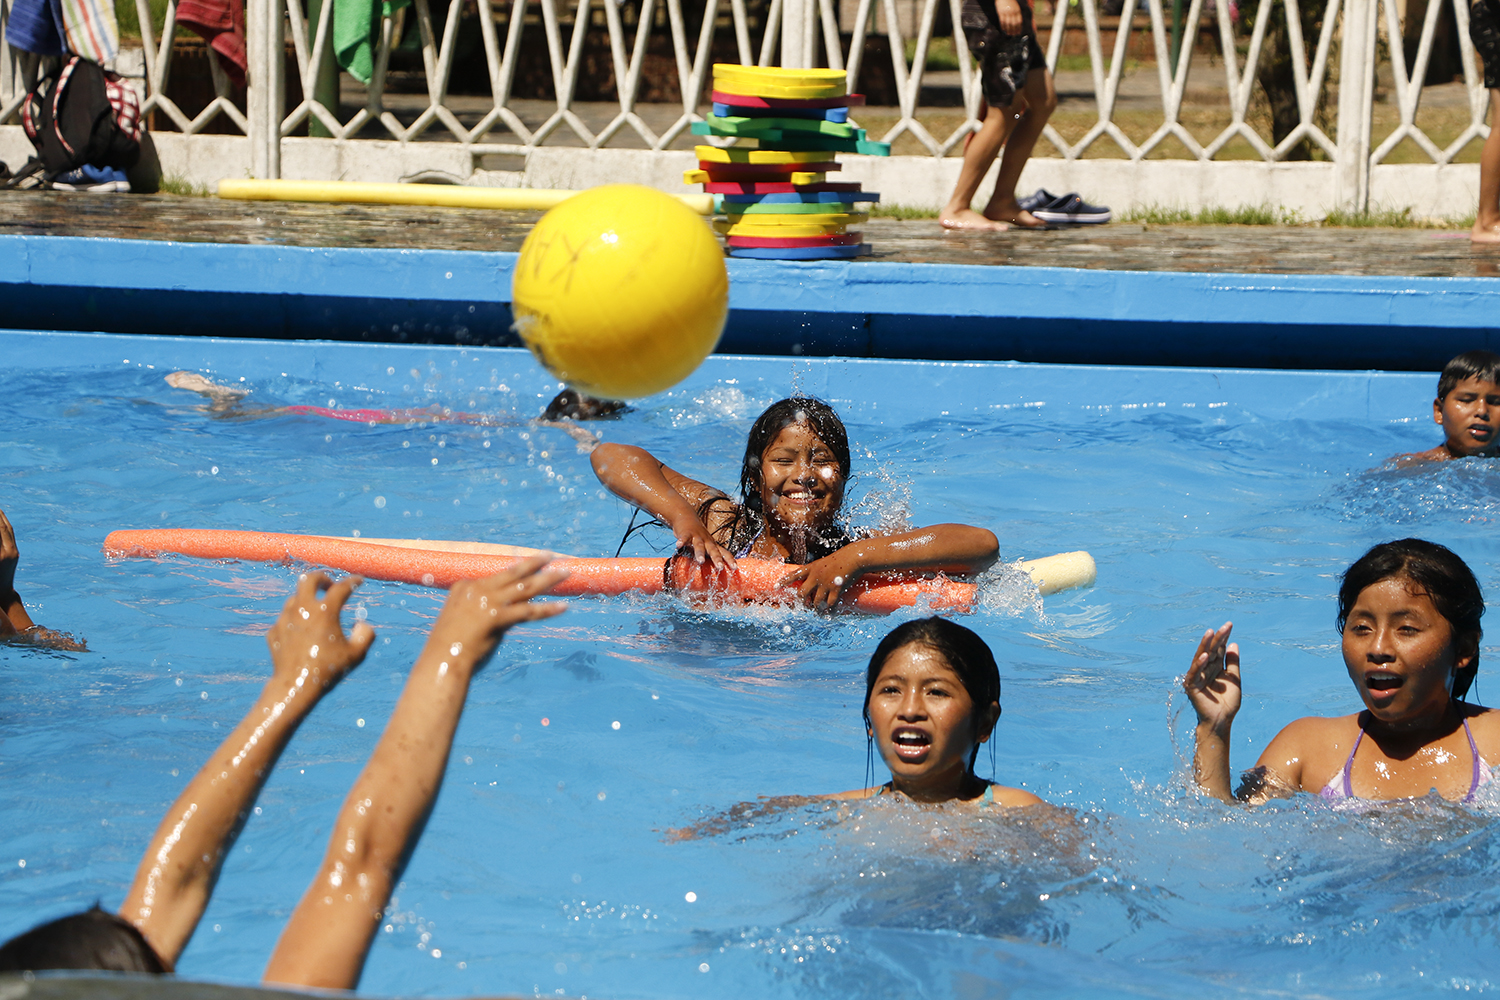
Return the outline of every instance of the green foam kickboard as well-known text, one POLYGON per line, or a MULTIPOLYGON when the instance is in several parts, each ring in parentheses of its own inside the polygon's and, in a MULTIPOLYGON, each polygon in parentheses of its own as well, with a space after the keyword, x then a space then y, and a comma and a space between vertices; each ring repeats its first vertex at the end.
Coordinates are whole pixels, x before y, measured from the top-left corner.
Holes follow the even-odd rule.
POLYGON ((794 151, 816 151, 849 152, 877 156, 890 156, 890 143, 869 140, 864 129, 858 129, 855 137, 842 139, 829 136, 799 133, 792 135, 786 135, 777 143, 778 147, 794 151))
POLYGON ((838 138, 853 139, 856 131, 853 126, 843 123, 809 119, 761 117, 754 118, 730 116, 724 117, 708 115, 705 122, 716 134, 746 136, 756 136, 775 131, 785 133, 824 135, 838 138))

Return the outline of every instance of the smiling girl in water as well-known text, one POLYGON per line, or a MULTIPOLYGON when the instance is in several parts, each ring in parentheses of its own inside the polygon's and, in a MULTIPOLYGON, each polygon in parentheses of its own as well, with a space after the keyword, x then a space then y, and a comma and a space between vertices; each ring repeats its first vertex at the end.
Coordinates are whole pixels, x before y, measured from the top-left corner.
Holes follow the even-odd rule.
POLYGON ((1307 790, 1329 799, 1397 799, 1424 795, 1433 789, 1450 801, 1468 801, 1491 778, 1489 761, 1500 761, 1500 713, 1462 701, 1477 674, 1484 600, 1478 584, 1465 562, 1445 547, 1416 538, 1376 545, 1349 568, 1342 579, 1337 620, 1345 665, 1366 710, 1337 718, 1302 718, 1285 727, 1272 741, 1235 795, 1230 795, 1230 726, 1241 705, 1240 654, 1237 644, 1228 642, 1232 624, 1204 633, 1183 683, 1197 714, 1195 776, 1201 788, 1223 801, 1258 802, 1307 790))
POLYGON ((722 491, 680 474, 637 446, 601 443, 590 458, 597 476, 613 493, 648 513, 672 530, 679 548, 722 571, 734 571, 736 558, 747 556, 799 564, 782 582, 797 585, 804 601, 817 608, 832 608, 845 590, 866 573, 894 570, 921 570, 960 574, 977 574, 996 562, 998 539, 987 529, 961 524, 943 524, 889 535, 854 537, 838 520, 851 467, 847 431, 831 407, 816 398, 794 397, 773 404, 753 423, 742 463, 739 504, 722 491))

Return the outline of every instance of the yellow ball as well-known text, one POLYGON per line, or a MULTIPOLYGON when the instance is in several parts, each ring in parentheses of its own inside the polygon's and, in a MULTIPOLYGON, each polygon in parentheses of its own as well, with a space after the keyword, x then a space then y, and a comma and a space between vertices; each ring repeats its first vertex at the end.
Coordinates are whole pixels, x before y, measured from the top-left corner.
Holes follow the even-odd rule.
POLYGON ((672 196, 639 185, 612 185, 591 189, 566 200, 546 213, 524 241, 513 277, 512 308, 517 332, 542 365, 561 380, 588 395, 605 398, 641 397, 665 390, 689 375, 716 346, 728 313, 728 277, 720 245, 703 218, 672 196))

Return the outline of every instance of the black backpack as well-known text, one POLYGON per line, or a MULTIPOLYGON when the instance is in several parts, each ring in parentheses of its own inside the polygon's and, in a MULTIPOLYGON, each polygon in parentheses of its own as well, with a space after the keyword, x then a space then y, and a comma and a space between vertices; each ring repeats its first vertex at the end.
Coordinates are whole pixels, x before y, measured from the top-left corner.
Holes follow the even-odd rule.
POLYGON ((44 183, 84 165, 130 169, 139 160, 141 127, 138 101, 133 89, 118 75, 80 57, 71 56, 57 74, 48 74, 25 98, 21 107, 22 125, 38 153, 0 187, 14 187, 27 178, 40 172, 44 183))

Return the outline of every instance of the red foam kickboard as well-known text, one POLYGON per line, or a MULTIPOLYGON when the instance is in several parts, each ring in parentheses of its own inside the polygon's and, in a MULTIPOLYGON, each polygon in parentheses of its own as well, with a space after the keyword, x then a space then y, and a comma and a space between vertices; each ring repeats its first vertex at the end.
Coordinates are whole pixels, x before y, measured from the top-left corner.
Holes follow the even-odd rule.
POLYGON ((794 173, 821 173, 838 171, 842 167, 836 162, 802 163, 772 163, 766 164, 744 163, 724 163, 709 161, 699 161, 699 169, 708 172, 713 180, 747 180, 763 178, 772 179, 794 173))
POLYGON ((732 236, 726 237, 727 244, 732 247, 759 248, 779 248, 858 245, 863 237, 858 231, 841 234, 831 234, 807 237, 778 237, 732 236))
POLYGON ((861 106, 865 104, 865 96, 860 94, 852 94, 842 97, 816 98, 774 98, 724 92, 714 90, 712 94, 712 101, 719 103, 745 107, 803 109, 823 109, 850 106, 861 106))
POLYGON ((806 192, 810 193, 825 192, 859 192, 862 188, 860 182, 829 182, 801 185, 795 185, 788 182, 754 181, 711 181, 703 184, 704 192, 710 194, 761 194, 806 192))

